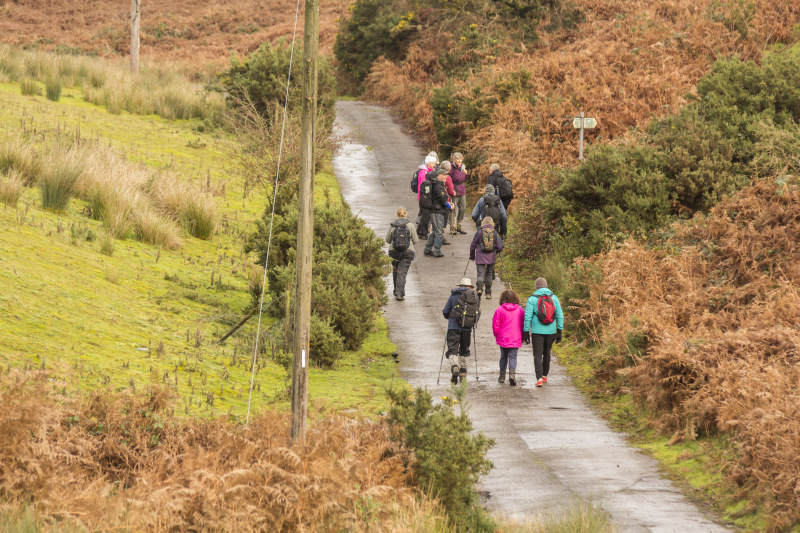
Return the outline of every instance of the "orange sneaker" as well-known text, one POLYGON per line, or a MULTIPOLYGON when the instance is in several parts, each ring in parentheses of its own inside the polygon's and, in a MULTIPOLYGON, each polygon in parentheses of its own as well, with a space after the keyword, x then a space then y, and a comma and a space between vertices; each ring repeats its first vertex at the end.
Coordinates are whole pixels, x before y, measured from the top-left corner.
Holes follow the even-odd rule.
POLYGON ((547 376, 543 376, 541 380, 543 383, 547 383, 548 380, 547 376))
POLYGON ((544 382, 543 383, 543 379, 539 379, 536 383, 535 387, 542 387, 544 382))

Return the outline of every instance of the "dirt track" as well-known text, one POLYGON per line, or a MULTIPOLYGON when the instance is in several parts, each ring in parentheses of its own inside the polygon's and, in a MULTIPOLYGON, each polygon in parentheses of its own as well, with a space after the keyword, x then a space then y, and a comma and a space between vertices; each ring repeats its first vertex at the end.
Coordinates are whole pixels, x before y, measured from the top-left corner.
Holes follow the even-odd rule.
MULTIPOLYGON (((580 500, 590 500, 608 511, 623 531, 715 532, 727 530, 708 519, 659 473, 657 462, 627 445, 623 435, 613 431, 593 412, 556 361, 550 373, 550 381, 544 388, 535 389, 530 346, 521 348, 518 368, 519 386, 514 388, 496 383, 499 354, 491 332, 490 321, 502 289, 498 278, 493 300, 483 301, 484 318, 477 327, 479 381, 475 380, 474 360, 470 360, 468 398, 475 427, 497 441, 489 456, 496 466, 482 482, 482 489, 488 492, 488 505, 495 510, 519 517, 529 516, 580 500)), ((416 198, 409 188, 410 174, 426 154, 406 132, 406 128, 382 107, 356 102, 337 103, 337 132, 351 134, 351 138, 333 164, 345 198, 370 227, 383 237, 398 205, 407 207, 412 221, 417 213, 416 198)), ((401 355, 401 375, 413 385, 425 387, 442 396, 450 385, 445 372, 440 385, 436 383, 446 325, 441 310, 451 289, 461 277, 467 261, 470 235, 456 236, 453 245, 442 247, 445 257, 440 259, 422 256, 423 243, 416 245, 417 257, 409 273, 405 302, 390 300, 385 311, 392 341, 398 345, 401 355)), ((470 265, 467 276, 475 278, 475 265, 470 265)))

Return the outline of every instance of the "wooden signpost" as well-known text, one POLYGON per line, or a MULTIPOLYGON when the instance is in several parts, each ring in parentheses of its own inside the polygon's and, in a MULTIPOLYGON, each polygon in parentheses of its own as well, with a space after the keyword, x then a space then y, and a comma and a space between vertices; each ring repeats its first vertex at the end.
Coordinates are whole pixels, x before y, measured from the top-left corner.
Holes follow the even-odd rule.
POLYGON ((589 118, 584 116, 584 112, 581 112, 579 117, 573 118, 573 128, 579 129, 579 160, 583 160, 584 129, 594 129, 597 125, 597 120, 594 118, 589 118))

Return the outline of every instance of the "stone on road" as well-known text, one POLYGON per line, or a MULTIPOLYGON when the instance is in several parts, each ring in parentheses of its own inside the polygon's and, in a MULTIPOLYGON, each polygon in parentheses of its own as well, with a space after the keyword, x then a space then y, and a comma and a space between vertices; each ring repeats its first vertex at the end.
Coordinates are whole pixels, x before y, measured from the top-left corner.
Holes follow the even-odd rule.
MULTIPOLYGON (((569 506, 578 501, 590 501, 609 512, 614 522, 624 531, 683 532, 711 532, 727 530, 709 519, 682 495, 672 483, 660 475, 658 462, 628 445, 623 434, 613 431, 590 407, 555 360, 546 386, 535 389, 531 346, 522 346, 518 359, 518 387, 498 383, 499 351, 491 331, 491 319, 503 288, 499 266, 492 299, 482 301, 483 317, 477 327, 477 342, 469 362, 468 395, 470 415, 476 429, 497 441, 488 456, 496 467, 482 480, 481 489, 488 492, 487 506, 503 514, 523 518, 569 506), (479 371, 476 377, 474 355, 479 371)), ((353 209, 382 239, 399 206, 407 207, 412 222, 418 212, 416 196, 409 188, 412 174, 426 154, 391 112, 380 106, 344 101, 337 103, 336 133, 344 138, 343 146, 333 164, 343 195, 353 209)), ((445 236, 453 245, 442 247, 444 258, 424 257, 422 241, 416 247, 416 258, 409 273, 404 301, 390 300, 384 311, 393 343, 397 344, 401 355, 400 373, 411 385, 428 388, 436 396, 448 394, 449 374, 445 368, 439 386, 437 381, 447 324, 441 312, 452 287, 459 283, 467 263, 474 225, 467 215, 464 225, 468 235, 445 236)), ((474 281, 477 274, 472 262, 466 275, 474 281)), ((389 296, 392 290, 390 276, 387 281, 389 296)), ((523 304, 528 295, 519 294, 523 304)))

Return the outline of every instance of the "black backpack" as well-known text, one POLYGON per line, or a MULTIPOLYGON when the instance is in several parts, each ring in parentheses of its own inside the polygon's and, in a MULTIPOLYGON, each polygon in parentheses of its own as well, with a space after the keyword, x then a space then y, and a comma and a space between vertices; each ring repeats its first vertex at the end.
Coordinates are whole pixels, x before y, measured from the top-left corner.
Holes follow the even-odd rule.
POLYGON ((448 318, 456 320, 462 328, 471 328, 477 323, 479 315, 479 308, 480 302, 475 291, 468 289, 460 294, 456 304, 449 313, 448 318))
POLYGON ((432 199, 433 185, 431 181, 427 179, 419 185, 419 206, 421 209, 430 210, 434 208, 432 199))
POLYGON ((393 222, 392 224, 395 228, 392 243, 393 248, 397 251, 406 251, 410 246, 412 241, 410 233, 406 224, 397 225, 393 222))
POLYGON ((497 189, 496 194, 502 199, 508 199, 513 198, 513 189, 512 184, 510 180, 504 176, 500 176, 496 178, 495 182, 497 185, 497 189))
POLYGON ((500 199, 496 197, 490 200, 485 198, 485 203, 484 218, 488 216, 492 218, 496 226, 499 225, 501 218, 500 199))
POLYGON ((494 251, 495 247, 495 232, 494 228, 481 228, 481 250, 485 253, 490 253, 494 251))
POLYGON ((419 170, 418 168, 414 173, 410 184, 412 192, 417 193, 419 192, 419 184, 418 180, 419 170))

